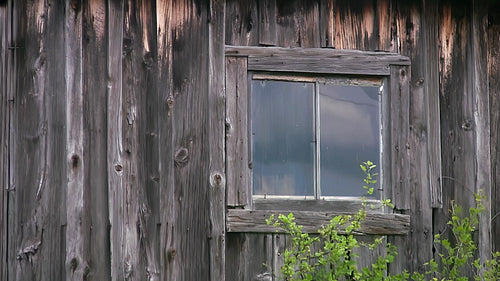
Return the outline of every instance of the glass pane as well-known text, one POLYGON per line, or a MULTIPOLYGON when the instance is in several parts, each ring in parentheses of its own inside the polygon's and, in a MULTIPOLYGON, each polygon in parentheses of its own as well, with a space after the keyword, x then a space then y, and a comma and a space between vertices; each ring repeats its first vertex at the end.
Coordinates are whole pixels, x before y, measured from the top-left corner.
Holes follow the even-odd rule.
POLYGON ((315 157, 314 102, 314 83, 309 83, 282 81, 253 80, 251 84, 251 104, 253 167, 253 193, 259 195, 314 195, 314 161, 315 157))
MULTIPOLYGON (((369 86, 337 85, 320 83, 319 87, 320 119, 320 179, 322 196, 366 196, 366 191, 362 188, 364 175, 359 166, 363 162, 368 160, 374 162, 377 166, 377 173, 379 170, 380 146, 379 87, 369 86)), ((375 191, 373 197, 378 197, 375 191)))

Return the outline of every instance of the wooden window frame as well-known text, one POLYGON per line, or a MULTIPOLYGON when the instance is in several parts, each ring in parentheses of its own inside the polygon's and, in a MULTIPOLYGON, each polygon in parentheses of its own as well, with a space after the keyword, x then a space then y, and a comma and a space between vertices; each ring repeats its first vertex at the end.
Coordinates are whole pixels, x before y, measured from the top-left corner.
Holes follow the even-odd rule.
MULTIPOLYGON (((407 148, 409 127, 409 101, 410 61, 407 57, 392 53, 310 48, 246 47, 225 46, 226 64, 226 207, 226 226, 228 232, 254 232, 269 233, 277 230, 266 225, 265 219, 274 214, 294 212, 297 223, 304 225, 304 231, 314 232, 322 225, 327 223, 335 215, 353 213, 361 208, 361 199, 333 197, 327 200, 298 200, 273 198, 269 199, 260 199, 252 197, 252 168, 249 129, 250 123, 249 110, 249 74, 254 73, 318 75, 331 75, 358 78, 374 77, 382 80, 385 97, 381 105, 384 113, 382 121, 385 128, 383 138, 385 142, 381 145, 382 157, 381 169, 384 171, 382 181, 384 198, 390 198, 395 205, 394 209, 378 207, 370 210, 360 232, 365 234, 404 235, 409 231, 410 217, 399 213, 409 209, 409 188, 408 184, 409 168, 407 148)), ((375 205, 380 204, 380 200, 372 200, 368 203, 375 205)))

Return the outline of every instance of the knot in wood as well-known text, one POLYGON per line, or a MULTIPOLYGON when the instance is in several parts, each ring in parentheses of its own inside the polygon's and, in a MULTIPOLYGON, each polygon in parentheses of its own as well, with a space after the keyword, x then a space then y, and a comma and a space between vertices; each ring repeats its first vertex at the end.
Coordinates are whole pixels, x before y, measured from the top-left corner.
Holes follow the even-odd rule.
POLYGON ((175 166, 178 167, 182 167, 186 165, 189 159, 189 152, 187 148, 181 148, 176 152, 175 157, 175 166))
POLYGON ((151 52, 147 52, 144 56, 143 59, 143 63, 146 68, 149 69, 152 67, 154 62, 152 53, 151 52))
POLYGON ((462 127, 463 130, 467 131, 471 131, 473 126, 471 121, 469 120, 467 120, 463 122, 461 127, 462 127))
POLYGON ((79 156, 76 154, 74 154, 73 156, 72 154, 71 161, 73 169, 77 168, 79 163, 79 156))
POLYGON ((74 271, 78 268, 79 262, 77 258, 75 257, 71 259, 70 263, 70 267, 72 271, 74 271))
POLYGON ((115 167, 115 171, 117 172, 121 172, 123 170, 123 166, 119 164, 116 164, 115 167))
POLYGON ((210 185, 212 188, 219 187, 223 186, 224 184, 224 178, 222 174, 217 172, 215 172, 211 174, 210 179, 210 185))

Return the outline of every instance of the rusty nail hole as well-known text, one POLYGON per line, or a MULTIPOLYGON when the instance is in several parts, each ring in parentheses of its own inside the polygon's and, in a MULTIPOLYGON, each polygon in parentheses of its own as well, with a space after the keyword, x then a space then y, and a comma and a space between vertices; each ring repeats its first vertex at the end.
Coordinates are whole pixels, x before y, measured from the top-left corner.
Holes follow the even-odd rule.
POLYGON ((115 170, 118 172, 122 171, 123 169, 122 165, 118 164, 116 165, 115 166, 115 170))

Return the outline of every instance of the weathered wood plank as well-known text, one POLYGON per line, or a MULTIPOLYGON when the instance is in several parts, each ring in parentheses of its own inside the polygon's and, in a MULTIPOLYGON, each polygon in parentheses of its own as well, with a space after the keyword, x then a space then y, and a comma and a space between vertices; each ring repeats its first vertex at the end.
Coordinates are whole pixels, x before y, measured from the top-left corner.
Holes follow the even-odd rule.
MULTIPOLYGON (((351 199, 313 200, 294 200, 272 199, 263 199, 253 198, 253 206, 255 210, 286 210, 291 212, 298 211, 322 211, 326 210, 331 211, 346 212, 350 212, 354 213, 363 208, 363 203, 361 199, 357 200, 351 199)), ((368 212, 373 213, 379 213, 383 212, 382 205, 379 200, 371 200, 367 202, 370 207, 368 212)))
MULTIPOLYGON (((272 214, 276 215, 289 211, 248 210, 228 209, 226 217, 228 232, 251 232, 270 233, 279 232, 277 228, 266 224, 266 220, 272 214)), ((410 225, 410 217, 406 215, 394 214, 368 214, 366 218, 358 232, 365 234, 374 234, 383 235, 387 234, 396 235, 407 235, 410 225)), ((296 219, 296 223, 303 226, 303 232, 316 233, 321 226, 328 224, 331 219, 335 216, 345 214, 345 213, 302 211, 293 212, 296 219)))
POLYGON ((277 30, 276 7, 276 0, 259 0, 258 4, 258 8, 259 26, 258 24, 259 32, 259 44, 267 46, 275 46, 277 42, 277 30))
POLYGON ((82 44, 82 13, 80 5, 67 5, 65 9, 64 42, 66 87, 65 91, 66 99, 66 123, 65 146, 67 168, 66 173, 67 182, 65 220, 66 227, 65 246, 65 264, 64 264, 66 280, 83 280, 88 273, 89 268, 88 253, 88 238, 85 233, 90 224, 89 217, 84 215, 86 189, 84 185, 85 170, 86 170, 84 151, 83 101, 82 44))
POLYGON ((226 280, 256 281, 254 280, 262 281, 273 280, 272 272, 273 264, 273 254, 274 246, 273 235, 269 234, 241 233, 228 233, 228 241, 227 256, 228 265, 226 273, 226 280))
POLYGON ((160 280, 180 280, 181 264, 177 261, 176 254, 180 246, 181 241, 176 234, 176 210, 178 203, 174 195, 174 151, 173 136, 174 132, 173 123, 173 115, 172 113, 174 102, 172 87, 172 43, 173 39, 171 30, 173 24, 173 1, 167 0, 158 0, 156 4, 157 10, 157 28, 158 54, 158 84, 157 84, 159 95, 159 142, 161 143, 159 151, 160 173, 160 222, 161 226, 160 233, 160 257, 161 261, 160 280))
MULTIPOLYGON (((490 132, 492 167, 492 191, 491 202, 500 202, 500 79, 497 78, 500 77, 500 41, 498 35, 500 32, 500 3, 495 4, 490 3, 489 11, 488 44, 488 73, 490 104, 490 132)), ((492 204, 491 209, 491 214, 493 246, 492 251, 500 251, 500 204, 492 204)))
POLYGON ((196 2, 184 0, 174 1, 172 15, 172 48, 173 102, 171 111, 173 124, 174 174, 174 198, 177 202, 175 213, 174 234, 179 246, 176 250, 174 258, 180 267, 180 273, 176 280, 202 280, 210 276, 210 247, 208 238, 210 226, 209 197, 208 181, 210 176, 208 163, 209 159, 209 139, 207 122, 208 112, 208 77, 207 72, 209 68, 208 49, 208 3, 203 1, 196 2), (197 265, 193 267, 184 265, 197 265))
MULTIPOLYGON (((322 59, 327 60, 324 64, 331 63, 340 64, 340 65, 331 66, 332 68, 339 67, 340 69, 354 67, 358 64, 364 64, 368 73, 374 68, 384 68, 386 71, 378 70, 383 75, 387 75, 389 71, 388 65, 411 65, 409 58, 395 53, 379 52, 369 52, 353 50, 339 50, 315 48, 292 48, 270 47, 265 48, 253 47, 248 47, 226 46, 226 56, 249 56, 249 68, 264 67, 264 63, 268 62, 270 67, 274 67, 279 69, 279 65, 284 65, 281 67, 286 68, 289 64, 293 64, 295 60, 306 59, 310 59, 312 64, 317 60, 322 59)), ((312 72, 305 69, 302 70, 306 72, 312 72)), ((270 71, 276 70, 271 68, 270 71)), ((299 62, 303 64, 306 62, 299 62)))
POLYGON ((84 155, 82 162, 85 168, 84 183, 84 196, 85 200, 83 216, 90 220, 84 230, 86 242, 85 250, 88 260, 88 267, 85 273, 87 280, 111 280, 109 228, 108 189, 107 140, 107 94, 106 89, 108 84, 107 67, 107 34, 106 25, 107 17, 105 0, 85 2, 82 8, 83 62, 83 96, 84 155))
POLYGON ((247 61, 246 57, 228 57, 226 60, 226 155, 227 159, 226 163, 227 183, 227 197, 226 201, 228 206, 239 207, 250 207, 251 203, 251 197, 250 193, 252 181, 251 174, 251 161, 249 153, 249 144, 248 127, 250 123, 248 120, 248 108, 247 61))
MULTIPOLYGON (((439 34, 440 61, 439 70, 440 93, 441 129, 442 177, 443 203, 442 209, 434 209, 433 216, 433 234, 441 234, 443 238, 452 238, 452 234, 448 230, 446 223, 450 218, 450 211, 452 201, 461 206, 464 210, 468 210, 470 206, 475 206, 475 200, 473 194, 476 190, 476 153, 475 140, 476 126, 474 116, 473 86, 474 81, 472 81, 474 64, 471 54, 472 49, 471 38, 471 16, 472 8, 471 3, 451 1, 440 1, 439 34)), ((438 248, 435 253, 436 259, 438 252, 442 250, 438 248)))
POLYGON ((157 229, 159 206, 159 187, 158 182, 159 172, 158 153, 157 110, 156 63, 156 28, 153 5, 150 1, 130 1, 125 4, 123 55, 123 84, 122 119, 127 121, 122 123, 123 151, 123 158, 126 159, 124 167, 125 195, 122 199, 125 219, 124 234, 124 262, 130 270, 126 270, 133 280, 159 280, 159 270, 160 264, 157 243, 159 239, 157 229))
POLYGON ((391 165, 392 201, 396 209, 402 210, 406 210, 410 209, 409 174, 410 174, 409 151, 409 145, 408 141, 409 131, 409 110, 410 94, 409 90, 410 74, 408 67, 391 67, 390 90, 390 110, 391 122, 390 126, 391 134, 391 165))
POLYGON ((302 47, 307 48, 320 47, 319 11, 319 6, 318 1, 296 1, 292 2, 286 1, 277 1, 277 39, 277 45, 284 47, 302 47))
POLYGON ((439 48, 436 42, 438 42, 438 29, 439 21, 438 9, 438 1, 425 2, 422 18, 423 23, 422 36, 422 40, 425 40, 425 49, 420 49, 425 51, 419 55, 425 58, 424 64, 425 66, 425 76, 421 82, 424 86, 426 95, 425 109, 427 113, 427 142, 429 173, 431 205, 432 208, 442 208, 442 193, 441 140, 440 116, 439 97, 439 63, 430 63, 439 61, 439 48))
POLYGON ((209 44, 208 48, 209 58, 208 86, 209 146, 209 167, 210 171, 209 188, 210 231, 209 235, 210 239, 210 280, 225 280, 225 210, 226 205, 225 195, 226 191, 225 186, 225 111, 225 66, 224 41, 225 1, 221 0, 211 0, 210 5, 209 44))
MULTIPOLYGON (((482 263, 487 261, 486 260, 491 258, 492 241, 491 232, 491 206, 496 203, 491 200, 492 196, 492 178, 490 142, 490 117, 488 69, 488 45, 485 41, 485 36, 488 30, 488 7, 487 3, 476 1, 472 1, 472 17, 471 22, 472 30, 471 34, 472 48, 471 60, 472 68, 471 83, 473 86, 471 93, 473 101, 473 112, 475 128, 475 161, 474 166, 476 170, 475 181, 475 193, 481 191, 486 195, 487 199, 482 202, 486 209, 486 211, 480 214, 478 246, 478 255, 482 263)), ((491 40, 495 40, 494 36, 491 40)))
POLYGON ((335 1, 333 0, 321 0, 319 5, 319 13, 320 11, 319 17, 320 39, 320 47, 324 47, 333 48, 335 39, 335 23, 334 19, 335 15, 334 5, 335 1))
POLYGON ((64 221, 65 213, 66 167, 65 136, 66 105, 64 72, 65 60, 60 58, 64 50, 64 10, 62 5, 44 5, 42 1, 36 1, 28 5, 19 1, 12 1, 12 35, 10 43, 13 69, 8 94, 12 100, 11 130, 13 132, 9 141, 12 145, 10 157, 9 204, 8 264, 9 268, 8 278, 15 280, 64 280, 64 247, 65 228, 64 221))
POLYGON ((408 181, 405 187, 405 206, 410 208, 398 208, 402 213, 411 215, 411 231, 407 241, 395 237, 389 239, 389 243, 394 243, 400 250, 399 262, 392 267, 393 272, 399 272, 404 268, 421 272, 425 271, 423 264, 432 258, 432 208, 430 204, 429 168, 430 164, 428 153, 428 122, 439 122, 435 120, 428 120, 429 109, 429 102, 426 84, 432 81, 427 82, 426 70, 432 59, 432 49, 428 57, 426 52, 427 44, 427 37, 432 30, 431 22, 427 23, 426 8, 431 12, 432 6, 426 7, 424 3, 408 3, 398 2, 394 5, 397 9, 396 25, 399 38, 405 39, 398 42, 398 47, 401 52, 409 56, 412 61, 411 70, 411 76, 409 82, 409 122, 406 162, 408 173, 401 178, 408 181), (420 245, 418 248, 413 245, 420 245))
POLYGON ((9 19, 8 4, 4 3, 0 5, 0 77, 3 77, 0 81, 0 213, 0 255, 4 258, 0 265, 0 280, 7 280, 7 274, 8 270, 6 257, 8 257, 7 250, 8 234, 8 230, 7 226, 8 222, 8 207, 7 203, 8 198, 9 170, 9 155, 10 147, 9 143, 10 125, 10 102, 8 101, 7 86, 9 78, 10 67, 9 63, 10 59, 8 48, 9 37, 11 24, 9 19))
POLYGON ((225 43, 229 45, 252 46, 257 46, 259 43, 259 19, 257 1, 259 0, 227 0, 226 3, 225 28, 225 43))
POLYGON ((107 34, 107 74, 108 79, 107 92, 108 107, 107 110, 107 152, 108 174, 108 198, 110 231, 109 235, 110 239, 110 252, 111 280, 124 280, 127 275, 126 270, 129 270, 124 263, 123 258, 125 254, 121 245, 124 238, 122 229, 125 225, 125 218, 123 218, 123 204, 121 201, 124 195, 125 184, 124 175, 124 171, 125 161, 122 157, 123 149, 123 141, 121 131, 123 125, 122 104, 123 97, 122 88, 122 69, 124 6, 123 1, 109 1, 107 8, 107 16, 109 20, 107 34))

